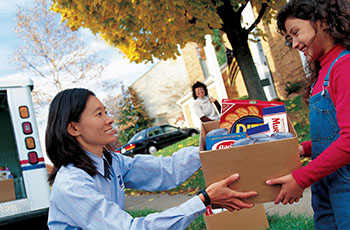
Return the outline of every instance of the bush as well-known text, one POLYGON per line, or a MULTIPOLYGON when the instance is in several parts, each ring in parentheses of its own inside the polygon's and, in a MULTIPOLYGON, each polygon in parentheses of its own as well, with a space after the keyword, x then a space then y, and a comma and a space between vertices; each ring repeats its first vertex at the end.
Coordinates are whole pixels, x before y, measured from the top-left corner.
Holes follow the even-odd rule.
POLYGON ((293 93, 296 93, 300 91, 300 90, 303 86, 304 85, 303 82, 291 82, 289 81, 286 83, 285 90, 287 93, 287 97, 293 93))

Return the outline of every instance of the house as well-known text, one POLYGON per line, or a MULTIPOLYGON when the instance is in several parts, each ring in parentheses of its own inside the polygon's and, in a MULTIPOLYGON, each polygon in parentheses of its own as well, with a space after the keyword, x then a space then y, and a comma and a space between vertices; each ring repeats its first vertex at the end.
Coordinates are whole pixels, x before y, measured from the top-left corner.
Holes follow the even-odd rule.
MULTIPOLYGON (((219 66, 214 48, 211 42, 211 36, 207 34, 205 48, 200 48, 196 43, 189 43, 180 51, 181 55, 175 60, 160 61, 131 85, 143 100, 145 105, 149 112, 151 117, 155 118, 155 125, 164 124, 170 124, 182 127, 195 127, 200 128, 200 120, 194 113, 192 106, 193 101, 191 87, 196 81, 200 81, 206 84, 210 95, 219 100, 219 102, 224 98, 238 98, 247 95, 247 91, 244 84, 243 78, 238 68, 237 75, 233 80, 228 77, 226 64, 219 66)), ((261 39, 257 42, 250 42, 250 49, 261 80, 264 86, 264 91, 268 101, 275 98, 286 99, 287 94, 285 88, 287 83, 301 81, 305 80, 305 75, 302 58, 297 51, 288 49, 285 44, 284 39, 277 33, 276 24, 273 20, 270 24, 263 22, 259 23, 259 28, 266 33, 266 39, 261 39)), ((254 9, 249 5, 245 11, 244 19, 247 24, 254 18, 254 9)))

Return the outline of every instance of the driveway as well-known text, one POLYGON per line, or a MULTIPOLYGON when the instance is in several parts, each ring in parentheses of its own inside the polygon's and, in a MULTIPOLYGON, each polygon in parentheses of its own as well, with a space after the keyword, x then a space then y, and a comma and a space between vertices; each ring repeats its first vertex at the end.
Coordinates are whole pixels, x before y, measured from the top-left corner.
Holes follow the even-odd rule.
MULTIPOLYGON (((184 202, 193 196, 187 195, 162 195, 158 195, 136 196, 126 196, 126 209, 129 210, 151 209, 156 210, 164 210, 178 205, 184 202)), ((308 187, 304 192, 303 197, 298 203, 290 204, 285 205, 281 204, 276 205, 272 202, 264 203, 265 210, 267 214, 271 215, 275 214, 284 215, 291 213, 295 215, 302 214, 310 216, 313 216, 313 211, 311 205, 311 191, 308 187)))

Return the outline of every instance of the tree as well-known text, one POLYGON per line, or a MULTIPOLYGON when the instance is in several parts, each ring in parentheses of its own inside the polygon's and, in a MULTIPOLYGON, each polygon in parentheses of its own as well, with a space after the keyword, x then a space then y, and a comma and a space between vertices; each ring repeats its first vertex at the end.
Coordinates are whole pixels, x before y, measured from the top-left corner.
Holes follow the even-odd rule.
POLYGON ((266 100, 266 98, 248 46, 248 34, 253 31, 264 15, 268 18, 273 11, 272 6, 276 5, 274 0, 255 0, 259 12, 258 16, 253 24, 246 28, 241 24, 242 11, 249 1, 245 0, 176 0, 172 1, 162 0, 90 0, 53 0, 52 9, 61 14, 63 18, 73 30, 83 26, 89 28, 94 34, 98 34, 110 44, 121 49, 126 56, 132 61, 139 63, 143 61, 151 61, 155 58, 163 60, 179 56, 178 45, 182 48, 189 42, 195 42, 204 46, 205 39, 204 35, 213 33, 212 29, 216 28, 226 33, 233 49, 233 53, 242 72, 247 90, 250 98, 266 100))
POLYGON ((82 38, 79 31, 71 31, 67 25, 61 22, 61 17, 57 14, 49 10, 49 5, 47 0, 35 0, 32 5, 23 7, 18 7, 16 17, 16 23, 15 32, 22 42, 17 48, 13 55, 15 62, 19 69, 31 72, 33 75, 42 77, 48 84, 45 89, 51 89, 44 92, 39 92, 36 87, 33 92, 37 102, 39 102, 38 97, 45 95, 44 98, 51 97, 47 94, 57 93, 67 87, 72 87, 72 84, 80 85, 83 81, 86 82, 101 75, 103 68, 102 62, 96 56, 96 54, 91 54, 91 49, 82 38))
POLYGON ((169 75, 166 80, 166 84, 162 85, 161 84, 157 86, 157 89, 153 90, 158 93, 159 97, 157 100, 157 105, 166 106, 166 108, 171 108, 171 113, 167 113, 159 115, 157 115, 158 120, 160 117, 160 123, 166 123, 173 124, 178 126, 177 122, 184 122, 184 115, 181 106, 177 102, 186 95, 191 86, 175 78, 177 76, 169 75))
POLYGON ((152 124, 153 120, 148 114, 145 108, 143 101, 138 96, 134 89, 131 87, 126 88, 124 85, 121 85, 121 95, 116 98, 110 98, 104 102, 108 109, 112 109, 111 115, 114 119, 117 126, 118 132, 118 138, 120 142, 124 144, 134 135, 138 132, 148 127, 152 124))

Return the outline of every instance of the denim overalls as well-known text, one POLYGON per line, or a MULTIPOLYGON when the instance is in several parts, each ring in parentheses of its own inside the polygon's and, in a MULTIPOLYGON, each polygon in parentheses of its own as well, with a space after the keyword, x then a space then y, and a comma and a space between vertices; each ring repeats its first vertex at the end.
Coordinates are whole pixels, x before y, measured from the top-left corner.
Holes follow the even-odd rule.
MULTIPOLYGON (((338 229, 350 229, 350 164, 348 164, 319 181, 313 184, 311 188, 312 192, 312 206, 314 210, 314 219, 315 229, 325 229, 329 230, 338 229)), ((340 129, 337 122, 336 114, 336 110, 328 92, 329 76, 330 71, 336 61, 344 55, 350 54, 350 51, 344 49, 340 54, 332 63, 325 78, 323 85, 323 91, 311 97, 309 106, 310 110, 310 126, 312 146, 312 159, 314 159, 328 147, 333 142, 339 138, 339 133, 340 129)))

